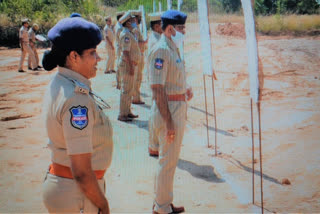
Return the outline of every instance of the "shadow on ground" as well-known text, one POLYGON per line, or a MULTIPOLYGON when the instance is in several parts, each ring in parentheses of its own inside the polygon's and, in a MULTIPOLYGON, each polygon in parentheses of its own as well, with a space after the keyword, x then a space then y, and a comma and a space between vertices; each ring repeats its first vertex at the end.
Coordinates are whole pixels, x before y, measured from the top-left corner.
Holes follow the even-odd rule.
POLYGON ((190 173, 193 177, 198 178, 204 180, 208 182, 217 183, 221 183, 225 182, 225 180, 221 178, 214 172, 214 168, 212 166, 206 165, 198 165, 192 162, 185 160, 179 159, 178 165, 177 165, 179 169, 184 170, 190 173))

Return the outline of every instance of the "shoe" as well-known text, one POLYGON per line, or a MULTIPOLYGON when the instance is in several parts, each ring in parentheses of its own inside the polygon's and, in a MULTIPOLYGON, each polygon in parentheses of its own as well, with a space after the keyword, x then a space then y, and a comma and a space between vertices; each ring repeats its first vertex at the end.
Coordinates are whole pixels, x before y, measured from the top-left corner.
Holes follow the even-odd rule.
POLYGON ((104 74, 110 74, 112 72, 110 71, 105 71, 104 74))
POLYGON ((111 70, 112 73, 116 73, 116 71, 115 70, 111 70))
POLYGON ((42 69, 43 67, 38 65, 37 68, 42 69))
MULTIPOLYGON (((176 207, 172 204, 170 204, 171 208, 172 208, 172 212, 168 214, 181 213, 185 211, 185 210, 183 206, 181 207, 176 207)), ((153 204, 153 212, 151 213, 156 214, 160 214, 158 212, 154 211, 155 204, 154 206, 153 204)))
POLYGON ((158 157, 159 155, 159 151, 153 150, 150 148, 148 148, 149 152, 149 156, 154 157, 158 157))
POLYGON ((18 70, 18 72, 22 72, 20 73, 25 72, 27 71, 22 70, 18 70))
POLYGON ((131 113, 130 113, 126 116, 129 118, 138 118, 140 116, 136 115, 135 115, 131 113))
POLYGON ((31 70, 35 71, 39 71, 41 70, 37 67, 31 70))
POLYGON ((28 67, 28 70, 34 70, 30 67, 28 67))
POLYGON ((132 119, 126 116, 118 116, 118 120, 120 121, 127 122, 132 121, 132 119))
POLYGON ((137 104, 137 105, 141 104, 145 104, 146 103, 140 100, 138 101, 132 101, 132 104, 137 104))
POLYGON ((170 213, 181 213, 185 211, 185 210, 183 206, 179 207, 175 207, 172 203, 170 205, 172 209, 172 212, 170 213))

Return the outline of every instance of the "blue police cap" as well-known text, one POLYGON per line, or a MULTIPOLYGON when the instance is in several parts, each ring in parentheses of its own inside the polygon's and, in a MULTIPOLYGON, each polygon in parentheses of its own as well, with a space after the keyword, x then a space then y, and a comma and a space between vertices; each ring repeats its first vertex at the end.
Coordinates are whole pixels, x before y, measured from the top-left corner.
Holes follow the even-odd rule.
POLYGON ((72 18, 65 18, 59 21, 54 27, 49 30, 48 35, 49 40, 53 43, 54 46, 62 50, 70 51, 75 50, 83 50, 87 49, 94 48, 100 43, 102 38, 101 33, 99 27, 95 24, 84 19, 80 17, 76 17, 72 18))
POLYGON ((75 12, 71 14, 70 17, 70 18, 77 17, 82 17, 81 14, 77 13, 75 13, 75 12))
POLYGON ((185 24, 187 17, 188 16, 184 13, 176 10, 169 10, 165 12, 161 15, 162 24, 163 23, 165 25, 178 25, 185 24))

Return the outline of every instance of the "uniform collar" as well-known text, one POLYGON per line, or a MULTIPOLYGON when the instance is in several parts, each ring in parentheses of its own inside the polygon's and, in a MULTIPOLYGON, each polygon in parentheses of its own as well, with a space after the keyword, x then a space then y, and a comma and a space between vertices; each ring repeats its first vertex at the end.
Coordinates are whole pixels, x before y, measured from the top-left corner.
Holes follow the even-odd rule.
POLYGON ((156 37, 160 37, 162 35, 158 33, 159 32, 153 31, 152 32, 156 37))
POLYGON ((74 80, 78 81, 84 84, 89 88, 91 89, 91 81, 80 74, 74 71, 64 67, 59 67, 58 70, 60 75, 64 76, 65 77, 70 78, 74 80))
POLYGON ((178 53, 178 50, 176 46, 173 41, 168 38, 164 35, 164 32, 163 34, 162 32, 161 37, 160 39, 164 41, 168 44, 169 48, 173 49, 171 50, 176 50, 178 53))

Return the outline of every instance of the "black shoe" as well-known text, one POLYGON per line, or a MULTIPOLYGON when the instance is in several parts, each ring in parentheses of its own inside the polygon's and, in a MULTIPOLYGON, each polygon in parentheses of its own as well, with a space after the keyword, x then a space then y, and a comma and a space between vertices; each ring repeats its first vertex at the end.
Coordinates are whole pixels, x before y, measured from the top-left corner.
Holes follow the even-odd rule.
POLYGON ((37 67, 31 70, 35 71, 39 71, 41 70, 37 67))
POLYGON ((126 116, 129 118, 138 118, 140 116, 136 115, 135 115, 131 113, 130 113, 126 116))
POLYGON ((28 67, 28 70, 34 70, 30 67, 28 67))
POLYGON ((38 65, 37 68, 42 69, 43 67, 38 65))
POLYGON ((27 71, 22 70, 18 70, 18 72, 22 72, 20 73, 25 72, 27 71))
POLYGON ((118 116, 118 119, 119 121, 128 122, 132 121, 132 119, 128 117, 124 116, 118 116))

